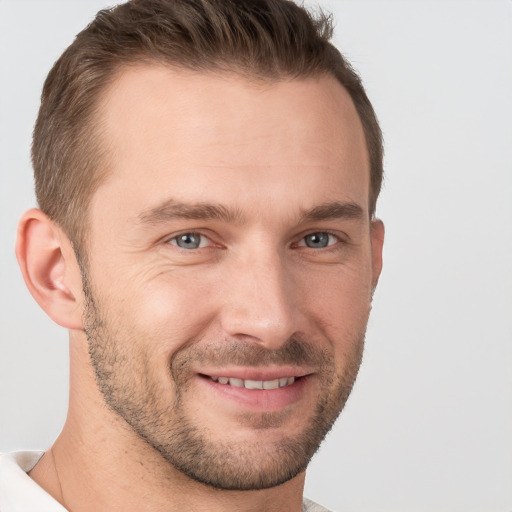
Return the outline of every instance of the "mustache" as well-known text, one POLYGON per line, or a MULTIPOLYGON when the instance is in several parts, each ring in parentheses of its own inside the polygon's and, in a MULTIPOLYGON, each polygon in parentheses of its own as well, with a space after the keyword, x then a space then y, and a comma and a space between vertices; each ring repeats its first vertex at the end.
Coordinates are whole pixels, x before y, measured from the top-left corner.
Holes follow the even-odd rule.
POLYGON ((319 368, 332 365, 333 361, 332 353, 317 345, 296 336, 286 341, 279 349, 268 349, 255 342, 230 339, 219 342, 197 343, 184 348, 173 355, 171 359, 171 369, 175 371, 182 371, 192 365, 205 365, 222 366, 231 365, 249 367, 262 367, 274 365, 293 365, 319 368))

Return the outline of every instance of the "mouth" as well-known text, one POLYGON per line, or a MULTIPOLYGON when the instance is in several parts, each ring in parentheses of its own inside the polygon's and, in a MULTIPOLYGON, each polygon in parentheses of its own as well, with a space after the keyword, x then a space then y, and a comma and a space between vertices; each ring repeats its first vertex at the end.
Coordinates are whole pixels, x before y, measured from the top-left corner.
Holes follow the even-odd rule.
POLYGON ((295 381, 302 377, 281 377, 270 380, 260 380, 244 379, 233 377, 220 376, 220 377, 200 374, 203 377, 208 378, 219 384, 252 390, 271 390, 286 387, 292 385, 295 381))
POLYGON ((204 387, 212 392, 211 398, 217 397, 224 403, 232 403, 236 408, 249 409, 255 411, 279 411, 305 399, 311 378, 314 374, 289 367, 270 370, 249 368, 243 369, 232 369, 204 371, 197 374, 204 387))

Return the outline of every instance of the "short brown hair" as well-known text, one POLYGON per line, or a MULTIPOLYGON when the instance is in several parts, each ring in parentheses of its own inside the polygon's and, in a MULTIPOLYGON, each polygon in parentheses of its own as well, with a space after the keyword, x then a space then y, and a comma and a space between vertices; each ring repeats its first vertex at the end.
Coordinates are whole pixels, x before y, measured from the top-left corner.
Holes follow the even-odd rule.
POLYGON ((88 203, 108 170, 108 149, 95 120, 100 95, 123 66, 143 62, 155 62, 198 71, 228 71, 259 79, 303 78, 325 74, 333 75, 349 93, 361 120, 366 137, 371 171, 370 212, 373 216, 382 181, 383 163, 382 135, 374 111, 358 76, 336 48, 329 41, 333 33, 332 17, 321 12, 316 15, 288 0, 132 0, 113 8, 100 11, 92 23, 81 32, 54 65, 44 85, 40 110, 34 131, 32 153, 37 199, 41 209, 63 228, 78 250, 85 238, 88 203))

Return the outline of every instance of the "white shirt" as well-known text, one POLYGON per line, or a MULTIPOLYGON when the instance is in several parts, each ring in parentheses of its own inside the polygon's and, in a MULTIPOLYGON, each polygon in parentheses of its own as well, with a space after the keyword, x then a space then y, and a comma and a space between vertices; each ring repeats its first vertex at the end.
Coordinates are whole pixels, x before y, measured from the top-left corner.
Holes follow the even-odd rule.
POLYGON ((17 452, 0 454, 0 512, 66 512, 66 509, 31 479, 27 474, 37 463, 43 455, 44 451, 26 451, 24 452, 17 452))
MULTIPOLYGON (((27 474, 38 462, 44 453, 43 451, 22 451, 0 454, 0 512, 66 512, 68 511, 31 479, 27 474)), ((309 500, 304 498, 303 512, 330 512, 324 508, 309 500)))

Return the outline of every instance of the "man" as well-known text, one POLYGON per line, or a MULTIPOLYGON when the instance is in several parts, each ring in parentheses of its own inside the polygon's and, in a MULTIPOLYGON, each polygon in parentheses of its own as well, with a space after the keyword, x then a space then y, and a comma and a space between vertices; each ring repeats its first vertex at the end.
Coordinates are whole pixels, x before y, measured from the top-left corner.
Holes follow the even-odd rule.
POLYGON ((0 510, 97 511, 255 510, 288 512, 325 510, 302 497, 306 466, 343 407, 358 373, 372 294, 382 267, 383 224, 373 216, 382 178, 382 139, 375 115, 358 77, 328 41, 332 31, 328 17, 314 18, 294 3, 279 0, 135 0, 99 14, 57 61, 45 84, 33 142, 33 160, 39 209, 29 210, 20 221, 16 252, 28 289, 50 318, 70 331, 70 398, 68 418, 59 438, 45 454, 24 452, 0 458, 0 510))

